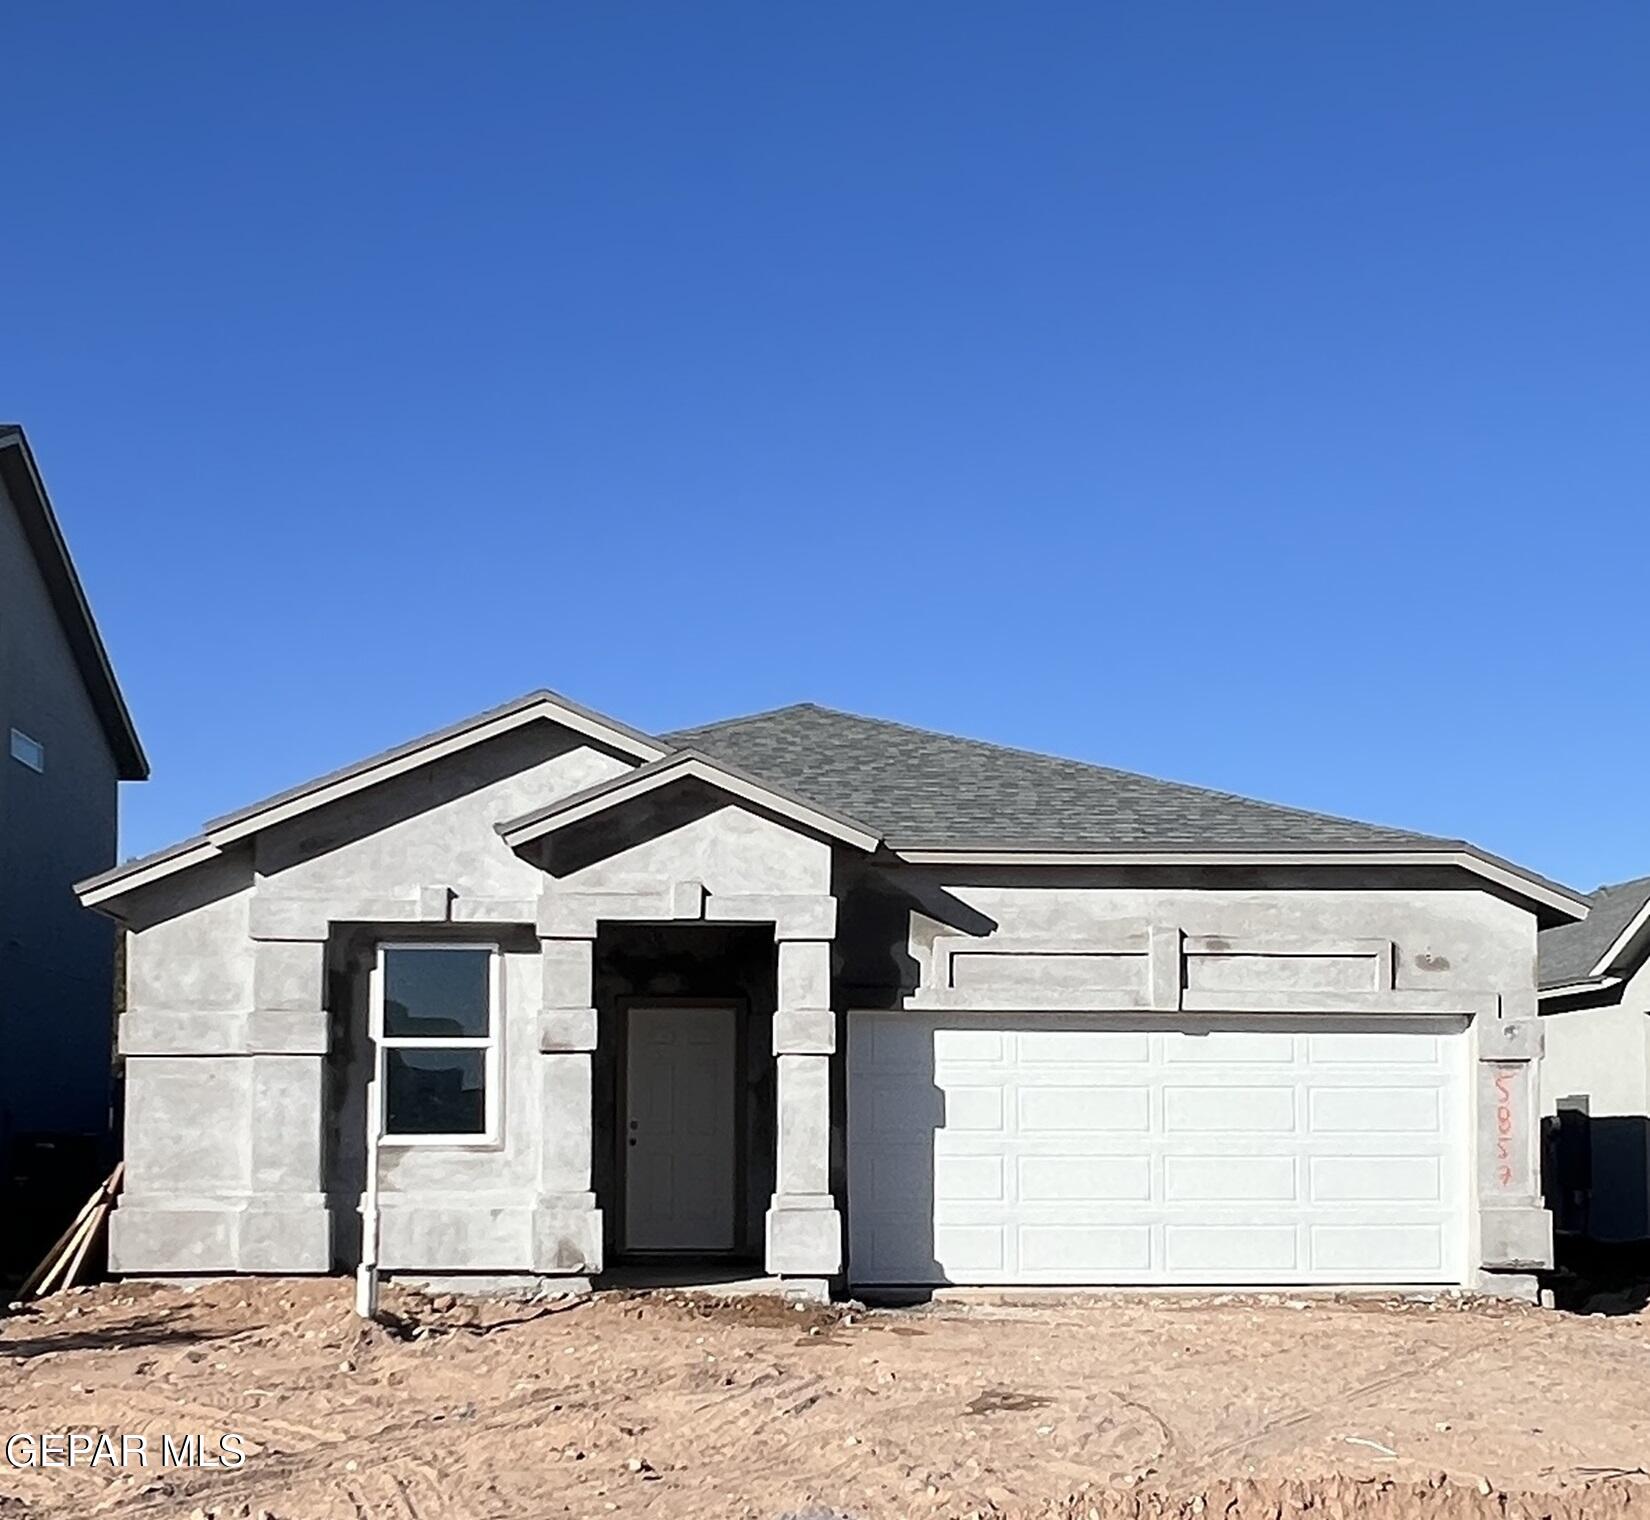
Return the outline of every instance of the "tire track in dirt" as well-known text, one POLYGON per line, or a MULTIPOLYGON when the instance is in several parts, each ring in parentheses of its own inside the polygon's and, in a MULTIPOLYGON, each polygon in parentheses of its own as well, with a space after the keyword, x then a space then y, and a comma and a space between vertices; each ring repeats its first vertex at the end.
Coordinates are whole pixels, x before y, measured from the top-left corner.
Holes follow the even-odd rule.
MULTIPOLYGON (((1199 1479, 1226 1475, 1214 1466, 1222 1460, 1241 1452, 1252 1454, 1280 1434, 1353 1410, 1377 1395, 1450 1366, 1458 1367, 1492 1358, 1501 1348, 1494 1343, 1461 1350, 1444 1349, 1430 1359, 1414 1353, 1387 1365, 1379 1376, 1313 1404, 1298 1403, 1289 1413, 1267 1420, 1256 1431, 1207 1450, 1188 1469, 1199 1479)), ((1562 1331, 1550 1330, 1536 1337, 1536 1344, 1551 1344, 1562 1331)), ((1515 1354, 1527 1357, 1531 1348, 1527 1341, 1515 1354)))

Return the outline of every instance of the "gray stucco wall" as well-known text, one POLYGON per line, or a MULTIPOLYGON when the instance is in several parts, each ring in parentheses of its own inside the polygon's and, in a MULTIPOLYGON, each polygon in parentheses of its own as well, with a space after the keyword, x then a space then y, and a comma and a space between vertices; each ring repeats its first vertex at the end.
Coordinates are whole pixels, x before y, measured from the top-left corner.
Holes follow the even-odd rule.
POLYGON ((604 924, 758 925, 771 956, 771 1083, 772 1173, 757 1172, 748 1235, 762 1215, 770 1271, 818 1279, 840 1271, 843 1162, 841 1018, 849 1009, 1107 1009, 1451 1014, 1470 1021, 1473 1064, 1472 1263, 1517 1274, 1547 1261, 1550 1239, 1535 1180, 1535 922, 1529 911, 1453 876, 1384 880, 1314 871, 1014 871, 881 865, 751 808, 686 790, 573 828, 515 854, 493 825, 619 772, 628 762, 546 723, 536 724, 265 833, 230 856, 138 893, 130 900, 132 995, 121 1038, 129 1056, 129 1190, 113 1222, 114 1264, 126 1272, 323 1271, 350 1255, 364 1109, 366 976, 376 939, 479 937, 503 947, 503 1133, 485 1145, 397 1150, 382 1164, 382 1263, 388 1270, 583 1273, 599 1268, 613 1239, 601 1164, 606 1017, 627 988, 668 992, 657 978, 602 969, 604 924))
POLYGON ((71 890, 73 882, 107 868, 116 856, 117 767, 9 499, 0 486, 0 1008, 7 1054, 0 1066, 0 1169, 10 1135, 30 1131, 105 1132, 108 1121, 113 1026, 112 991, 114 928, 104 917, 81 908, 71 890), (10 757, 8 739, 13 726, 45 745, 45 770, 38 774, 10 757))
MULTIPOLYGON (((1584 1109, 1584 1115, 1568 1118, 1585 1149, 1586 1187, 1575 1222, 1589 1239, 1612 1244, 1640 1242, 1650 1237, 1650 966, 1648 962, 1629 980, 1615 1004, 1547 1014, 1541 1019, 1546 1048, 1541 1081, 1541 1112, 1550 1125, 1561 1105, 1584 1109)), ((1576 1169, 1576 1160, 1555 1136, 1547 1153, 1553 1188, 1582 1183, 1582 1178, 1562 1174, 1576 1169)))

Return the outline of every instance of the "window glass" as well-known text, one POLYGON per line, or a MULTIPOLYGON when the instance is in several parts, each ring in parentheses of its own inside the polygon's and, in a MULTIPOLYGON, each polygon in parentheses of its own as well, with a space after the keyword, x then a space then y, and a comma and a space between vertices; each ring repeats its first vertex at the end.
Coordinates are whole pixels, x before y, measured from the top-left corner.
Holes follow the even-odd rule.
POLYGON ((428 949, 398 948, 385 951, 383 1033, 390 1038, 485 1038, 489 1033, 489 971, 491 955, 488 948, 433 947, 428 949))
POLYGON ((9 744, 11 757, 35 772, 43 772, 45 761, 44 745, 16 728, 11 728, 9 744))
POLYGON ((385 1131, 390 1134, 482 1134, 485 1130, 485 1051, 480 1048, 440 1048, 394 1047, 385 1050, 385 1131))

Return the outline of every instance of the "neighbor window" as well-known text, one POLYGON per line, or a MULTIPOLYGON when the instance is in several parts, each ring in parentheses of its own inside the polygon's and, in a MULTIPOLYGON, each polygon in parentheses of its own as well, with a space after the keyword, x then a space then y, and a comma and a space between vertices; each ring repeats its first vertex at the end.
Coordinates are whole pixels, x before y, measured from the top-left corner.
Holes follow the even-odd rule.
POLYGON ((410 1143, 471 1142, 493 1138, 497 1133, 498 950, 486 945, 387 944, 380 947, 372 1007, 380 1133, 385 1139, 410 1143))
POLYGON ((45 753, 43 744, 16 728, 10 728, 10 753, 12 758, 32 770, 38 772, 44 772, 45 753))

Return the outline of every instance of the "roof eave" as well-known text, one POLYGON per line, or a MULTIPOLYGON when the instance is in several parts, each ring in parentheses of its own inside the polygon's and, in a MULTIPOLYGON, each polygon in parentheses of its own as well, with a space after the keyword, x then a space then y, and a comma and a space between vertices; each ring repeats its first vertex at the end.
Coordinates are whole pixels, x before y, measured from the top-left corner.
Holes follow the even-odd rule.
POLYGON ((517 848, 632 801, 651 792, 685 779, 695 779, 797 824, 869 853, 882 842, 876 831, 854 819, 829 811, 693 749, 681 749, 635 770, 557 800, 546 806, 494 826, 510 848, 517 848))
POLYGON ((1443 866, 1464 869, 1531 903, 1543 924, 1577 921, 1585 917, 1590 906, 1585 898, 1465 843, 1442 842, 1435 849, 1406 845, 1360 847, 1118 848, 1097 849, 1023 846, 941 846, 905 844, 891 840, 888 847, 896 857, 911 864, 1060 866, 1187 865, 1382 866, 1443 866))
POLYGON ((13 500, 47 590, 114 758, 119 781, 141 781, 149 778, 150 766, 30 446, 22 427, 8 424, 0 430, 0 477, 13 500))
POLYGON ((543 689, 365 760, 208 822, 204 835, 220 847, 387 780, 541 719, 554 722, 640 761, 654 761, 668 752, 665 745, 543 689))
POLYGON ((222 850, 201 834, 146 856, 132 860, 76 883, 72 888, 83 907, 104 909, 116 917, 121 916, 107 906, 136 891, 185 869, 201 864, 222 854, 222 850))
POLYGON ((266 829, 536 721, 552 721, 635 760, 650 763, 669 753, 662 743, 546 690, 540 690, 281 793, 209 822, 202 834, 79 883, 75 889, 84 906, 99 906, 219 855, 227 848, 266 829))
POLYGON ((1620 976, 1636 968, 1644 959, 1650 948, 1650 897, 1645 902, 1606 949, 1591 969, 1591 976, 1598 977, 1613 974, 1620 976))
POLYGON ((1599 995, 1612 992, 1623 986, 1623 978, 1614 976, 1604 976, 1579 979, 1539 988, 1538 997, 1541 1002, 1552 1002, 1599 995))

